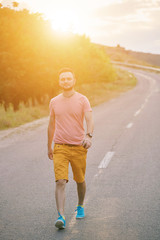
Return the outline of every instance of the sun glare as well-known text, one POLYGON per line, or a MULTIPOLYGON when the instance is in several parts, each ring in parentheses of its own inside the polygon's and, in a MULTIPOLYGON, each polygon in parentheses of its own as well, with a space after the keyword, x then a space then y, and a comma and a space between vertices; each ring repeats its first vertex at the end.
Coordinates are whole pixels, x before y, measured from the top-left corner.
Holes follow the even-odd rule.
POLYGON ((64 11, 61 10, 56 13, 51 21, 52 27, 54 29, 64 31, 64 32, 67 31, 73 30, 75 23, 74 24, 75 20, 75 17, 73 13, 72 12, 64 11))
POLYGON ((45 13, 46 17, 50 20, 52 28, 55 30, 65 32, 71 32, 80 34, 84 34, 86 31, 84 21, 81 20, 79 16, 81 16, 80 13, 78 13, 72 9, 64 9, 60 8, 55 10, 54 13, 49 12, 45 13))

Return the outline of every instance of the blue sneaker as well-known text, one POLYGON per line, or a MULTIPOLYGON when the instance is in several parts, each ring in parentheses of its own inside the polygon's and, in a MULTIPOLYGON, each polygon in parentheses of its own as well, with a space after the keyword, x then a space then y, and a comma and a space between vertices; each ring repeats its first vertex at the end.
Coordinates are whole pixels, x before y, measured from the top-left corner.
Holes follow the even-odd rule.
POLYGON ((66 224, 65 217, 61 215, 60 214, 58 211, 59 216, 55 223, 55 227, 59 228, 60 229, 64 229, 66 224))
POLYGON ((77 213, 76 218, 79 219, 86 217, 85 216, 84 212, 84 208, 83 205, 78 205, 76 210, 74 210, 78 212, 77 213))

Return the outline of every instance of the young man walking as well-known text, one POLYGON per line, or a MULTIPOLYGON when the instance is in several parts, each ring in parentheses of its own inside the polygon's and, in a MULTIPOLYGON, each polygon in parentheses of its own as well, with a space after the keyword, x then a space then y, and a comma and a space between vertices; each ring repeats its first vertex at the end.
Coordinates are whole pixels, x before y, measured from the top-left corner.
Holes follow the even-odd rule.
POLYGON ((76 218, 84 218, 85 214, 83 205, 86 189, 85 176, 86 164, 87 150, 91 147, 92 143, 93 123, 92 114, 92 110, 89 102, 87 98, 83 95, 79 93, 74 90, 75 83, 76 81, 74 73, 71 69, 65 68, 60 71, 59 76, 59 85, 62 89, 63 93, 51 99, 50 104, 50 117, 48 129, 48 156, 50 160, 53 160, 54 164, 54 168, 56 184, 55 195, 57 208, 59 217, 55 223, 55 226, 60 229, 65 228, 64 206, 65 202, 65 187, 68 180, 68 168, 70 162, 72 169, 73 173, 73 177, 77 184, 78 203, 77 208, 77 213, 76 218), (86 134, 84 129, 83 124, 84 119, 86 120, 86 134), (52 141, 54 141, 54 149, 52 149, 52 141))

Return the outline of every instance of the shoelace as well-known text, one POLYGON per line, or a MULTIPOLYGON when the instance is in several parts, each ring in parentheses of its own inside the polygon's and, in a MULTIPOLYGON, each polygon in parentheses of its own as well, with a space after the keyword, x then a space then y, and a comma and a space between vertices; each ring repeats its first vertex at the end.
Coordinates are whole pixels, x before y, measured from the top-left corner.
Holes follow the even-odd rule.
POLYGON ((61 215, 58 211, 58 213, 60 219, 61 215))
POLYGON ((63 217, 58 211, 58 215, 59 215, 58 219, 63 218, 65 221, 65 217, 63 217))
POLYGON ((84 207, 78 206, 77 207, 75 210, 75 212, 82 209, 84 207))

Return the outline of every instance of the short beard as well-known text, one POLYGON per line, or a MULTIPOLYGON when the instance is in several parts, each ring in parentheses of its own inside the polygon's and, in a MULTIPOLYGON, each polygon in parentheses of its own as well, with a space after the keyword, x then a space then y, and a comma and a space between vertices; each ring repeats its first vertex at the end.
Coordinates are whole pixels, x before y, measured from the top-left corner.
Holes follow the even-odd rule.
POLYGON ((70 91, 74 88, 72 87, 71 87, 67 89, 63 88, 62 87, 63 91, 67 91, 65 92, 70 91))

